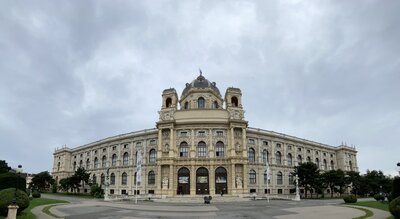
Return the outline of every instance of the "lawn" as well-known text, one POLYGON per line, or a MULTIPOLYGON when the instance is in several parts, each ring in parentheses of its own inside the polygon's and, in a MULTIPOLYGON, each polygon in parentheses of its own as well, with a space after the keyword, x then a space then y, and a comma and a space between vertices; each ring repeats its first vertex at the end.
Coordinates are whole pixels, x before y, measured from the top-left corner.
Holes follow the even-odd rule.
MULTIPOLYGON (((21 212, 21 214, 17 216, 17 219, 34 219, 38 218, 31 212, 31 209, 41 205, 53 204, 62 203, 69 203, 66 201, 51 199, 39 198, 35 198, 31 200, 28 208, 21 212)), ((0 219, 4 219, 6 217, 0 216, 0 219)))
MULTIPOLYGON (((364 202, 359 202, 351 204, 348 205, 361 206, 362 206, 374 208, 382 210, 389 212, 388 203, 386 202, 371 201, 368 201, 364 202)), ((394 217, 392 216, 387 219, 394 219, 394 217)))

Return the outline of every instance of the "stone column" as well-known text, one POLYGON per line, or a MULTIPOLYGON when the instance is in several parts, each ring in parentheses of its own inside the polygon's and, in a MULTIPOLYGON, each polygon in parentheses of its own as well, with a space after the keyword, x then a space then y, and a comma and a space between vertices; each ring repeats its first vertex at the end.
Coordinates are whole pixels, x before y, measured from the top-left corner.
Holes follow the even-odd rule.
POLYGON ((215 167, 214 165, 210 165, 209 170, 209 191, 210 189, 209 193, 211 196, 215 195, 215 167))
POLYGON ((169 194, 167 195, 174 196, 175 192, 175 188, 178 186, 173 182, 175 182, 174 173, 174 167, 175 166, 171 165, 169 167, 169 187, 168 191, 170 192, 168 192, 169 194))
POLYGON ((231 156, 236 156, 235 148, 234 135, 234 129, 235 128, 231 127, 230 131, 230 135, 229 137, 228 135, 228 140, 230 136, 230 140, 230 141, 228 145, 229 145, 229 149, 226 150, 230 151, 231 156))
POLYGON ((162 194, 161 190, 162 176, 162 165, 158 165, 157 167, 156 182, 156 190, 158 194, 158 191, 161 195, 162 194))
POLYGON ((17 206, 19 205, 9 205, 8 208, 8 212, 7 219, 16 219, 17 211, 19 207, 17 206))
POLYGON ((190 195, 192 196, 196 195, 196 170, 195 166, 191 166, 189 167, 190 171, 190 195))
POLYGON ((227 181, 229 181, 231 182, 229 186, 228 184, 228 192, 233 195, 235 195, 237 193, 236 184, 236 173, 235 164, 231 164, 231 169, 230 173, 231 171, 230 181, 229 178, 229 174, 227 177, 227 181))

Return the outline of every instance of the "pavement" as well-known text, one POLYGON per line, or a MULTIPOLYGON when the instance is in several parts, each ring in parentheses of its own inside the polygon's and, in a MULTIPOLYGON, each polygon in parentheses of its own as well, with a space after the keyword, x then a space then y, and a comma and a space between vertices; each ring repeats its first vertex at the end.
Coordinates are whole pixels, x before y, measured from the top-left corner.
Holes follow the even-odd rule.
MULTIPOLYGON (((222 202, 216 202, 206 205, 201 202, 195 203, 184 203, 155 202, 141 201, 136 204, 132 201, 114 202, 105 202, 101 200, 49 195, 45 194, 44 198, 51 198, 69 201, 69 204, 58 205, 51 208, 51 213, 64 218, 79 219, 104 219, 108 218, 127 219, 142 219, 165 218, 177 219, 182 218, 204 219, 213 218, 225 219, 238 218, 255 219, 259 218, 272 219, 292 219, 296 218, 319 219, 321 218, 326 219, 351 218, 358 217, 366 214, 362 211, 342 204, 342 200, 337 199, 331 200, 303 200, 298 202, 283 200, 272 200, 268 202, 265 200, 254 201, 222 202)), ((391 213, 377 209, 362 207, 371 210, 375 215, 370 219, 385 219, 389 217, 391 213)), ((42 209, 46 206, 38 206, 31 211, 40 218, 47 219, 55 218, 42 212, 42 209)))

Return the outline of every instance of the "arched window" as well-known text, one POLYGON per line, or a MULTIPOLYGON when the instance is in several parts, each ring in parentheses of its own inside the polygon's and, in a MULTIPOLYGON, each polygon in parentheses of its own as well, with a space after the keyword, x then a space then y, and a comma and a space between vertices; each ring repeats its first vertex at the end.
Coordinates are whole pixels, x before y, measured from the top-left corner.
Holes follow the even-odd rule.
POLYGON ((90 161, 91 160, 87 159, 86 164, 86 169, 89 169, 90 165, 90 161))
POLYGON ((263 155, 263 164, 266 165, 267 163, 267 154, 268 152, 265 148, 263 151, 262 157, 263 155))
POLYGON ((277 183, 278 185, 282 185, 283 183, 283 176, 282 172, 278 171, 277 176, 277 183))
POLYGON ((234 97, 231 98, 231 102, 233 107, 238 107, 239 106, 238 102, 238 98, 234 96, 234 97))
POLYGON ((124 172, 122 175, 121 185, 127 185, 127 173, 124 172))
POLYGON ((60 168, 60 162, 58 162, 57 169, 59 172, 60 168))
POLYGON ((289 185, 294 185, 294 178, 293 174, 289 173, 289 185))
POLYGON ((95 184, 97 183, 97 178, 95 174, 93 174, 92 179, 92 183, 95 184))
POLYGON ((123 163, 124 167, 125 165, 129 165, 129 156, 128 152, 125 152, 123 155, 123 163))
POLYGON ((255 162, 255 150, 253 148, 249 148, 248 154, 248 158, 249 162, 255 162))
POLYGON ((292 166, 292 162, 293 164, 292 160, 292 156, 290 152, 287 156, 287 162, 288 166, 292 166))
POLYGON ((184 109, 189 109, 189 103, 186 101, 184 104, 184 109))
POLYGON ((353 170, 352 163, 353 162, 349 161, 349 166, 351 172, 353 170))
POLYGON ((216 144, 216 157, 224 157, 224 143, 220 141, 219 140, 216 144))
POLYGON ((166 100, 166 107, 169 108, 172 104, 172 100, 169 96, 166 100))
POLYGON ((331 170, 334 170, 335 166, 334 168, 334 161, 332 159, 330 163, 331 165, 331 170))
POLYGON ((155 149, 151 149, 149 152, 149 163, 156 163, 156 150, 155 149))
POLYGON ((111 173, 110 179, 110 183, 111 185, 115 185, 115 174, 113 173, 111 173))
POLYGON ((76 162, 74 160, 73 167, 74 172, 76 169, 76 162))
POLYGON ((318 168, 320 167, 319 160, 317 157, 315 160, 315 164, 316 164, 318 168))
POLYGON ((327 162, 326 159, 323 160, 324 170, 328 170, 327 162))
POLYGON ((105 183, 105 175, 103 174, 101 174, 101 185, 104 185, 105 183))
POLYGON ((256 184, 256 171, 252 169, 251 171, 250 169, 249 176, 249 183, 252 184, 256 184))
POLYGON ((219 105, 218 107, 218 102, 216 101, 214 101, 212 105, 212 108, 217 109, 218 109, 219 105))
POLYGON ((302 163, 302 156, 300 155, 297 156, 297 161, 298 165, 302 163))
POLYGON ((203 97, 199 97, 201 98, 198 98, 198 108, 200 109, 205 108, 205 99, 203 97))
POLYGON ((201 140, 198 144, 197 148, 198 156, 199 157, 205 157, 207 156, 207 152, 206 143, 202 141, 201 140))
POLYGON ((114 154, 112 156, 112 166, 116 166, 117 156, 118 155, 114 154))
POLYGON ((94 168, 99 168, 99 158, 98 160, 96 156, 94 159, 94 168))
POLYGON ((186 142, 182 142, 180 145, 179 152, 180 150, 180 157, 188 157, 188 144, 186 142))
POLYGON ((150 185, 154 185, 155 183, 155 175, 154 171, 150 171, 148 174, 148 184, 150 185))
POLYGON ((282 163, 282 159, 280 151, 277 151, 275 155, 276 164, 281 165, 282 163))
POLYGON ((307 160, 307 162, 311 162, 311 159, 308 155, 307 160))
POLYGON ((82 167, 83 166, 83 162, 84 161, 80 160, 79 167, 82 167))
POLYGON ((102 167, 105 168, 106 166, 106 162, 107 158, 108 157, 104 156, 102 158, 102 167))

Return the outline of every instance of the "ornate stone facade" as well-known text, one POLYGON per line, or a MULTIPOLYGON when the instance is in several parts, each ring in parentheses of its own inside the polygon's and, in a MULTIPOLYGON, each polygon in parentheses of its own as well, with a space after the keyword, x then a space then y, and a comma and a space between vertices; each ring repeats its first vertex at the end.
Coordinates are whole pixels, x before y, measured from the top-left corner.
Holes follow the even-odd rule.
POLYGON ((75 169, 80 166, 85 167, 91 174, 91 181, 99 184, 103 184, 108 170, 110 175, 110 192, 116 194, 150 194, 170 196, 185 195, 215 194, 242 195, 253 193, 263 195, 267 193, 267 182, 271 194, 282 195, 292 194, 295 188, 292 175, 293 169, 298 163, 310 161, 318 164, 322 171, 339 168, 345 170, 358 170, 355 148, 342 145, 336 147, 307 140, 271 131, 247 127, 249 123, 245 120, 241 97, 241 90, 237 88, 228 88, 223 99, 214 82, 207 81, 201 74, 193 81, 187 84, 179 100, 175 89, 164 90, 162 94, 162 104, 156 128, 114 136, 72 149, 65 147, 58 149, 54 152, 53 175, 59 180, 73 174, 75 169), (135 192, 136 171, 136 159, 138 151, 143 151, 142 180, 135 192), (268 162, 270 169, 268 178, 266 172, 266 162, 268 162))

